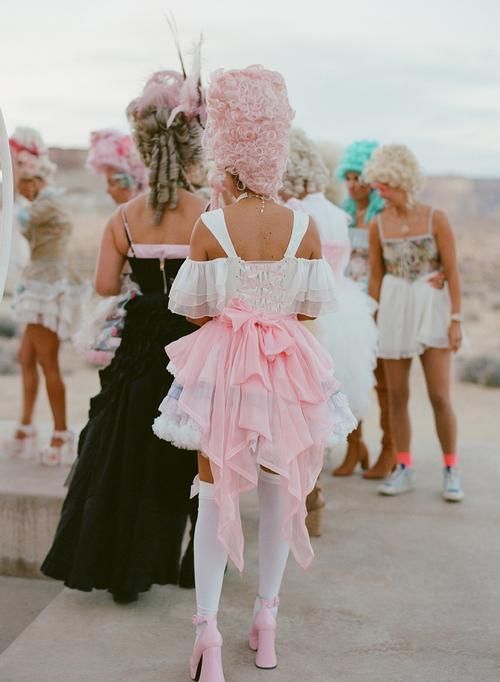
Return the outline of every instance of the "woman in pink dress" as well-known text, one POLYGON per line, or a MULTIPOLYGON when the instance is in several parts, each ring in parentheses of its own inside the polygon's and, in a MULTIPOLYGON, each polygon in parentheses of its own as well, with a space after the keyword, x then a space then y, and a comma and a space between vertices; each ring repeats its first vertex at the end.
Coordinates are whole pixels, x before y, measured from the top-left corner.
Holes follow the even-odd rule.
POLYGON ((322 259, 320 237, 312 218, 279 205, 278 196, 287 160, 289 131, 293 116, 282 75, 257 66, 213 74, 207 97, 206 153, 214 168, 213 181, 220 193, 224 187, 237 199, 233 205, 202 214, 193 231, 190 257, 180 270, 170 293, 170 310, 187 316, 202 328, 166 348, 175 382, 162 404, 153 428, 157 435, 182 447, 199 450, 199 515, 195 538, 196 612, 197 635, 191 660, 191 678, 205 682, 223 682, 220 633, 217 627, 217 615, 227 557, 242 571, 244 542, 239 509, 239 494, 257 487, 259 496, 259 589, 249 643, 257 651, 256 666, 271 669, 278 665, 274 646, 279 592, 290 549, 304 569, 312 562, 313 552, 305 524, 307 495, 312 489, 322 468, 325 445, 343 440, 357 424, 335 379, 330 356, 299 321, 335 307, 335 281, 330 266, 322 259))

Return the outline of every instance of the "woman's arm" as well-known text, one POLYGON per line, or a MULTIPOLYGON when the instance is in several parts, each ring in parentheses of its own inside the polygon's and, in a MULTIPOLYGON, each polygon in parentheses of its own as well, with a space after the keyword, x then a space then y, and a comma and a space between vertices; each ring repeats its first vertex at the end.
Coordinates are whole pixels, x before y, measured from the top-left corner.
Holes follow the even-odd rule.
MULTIPOLYGON (((297 257, 304 258, 310 260, 314 260, 322 258, 321 238, 316 224, 313 218, 309 216, 309 224, 308 229, 297 252, 297 257)), ((307 316, 299 313, 297 316, 298 321, 314 320, 316 317, 307 316)))
MULTIPOLYGON (((190 258, 195 261, 208 261, 208 249, 209 241, 208 237, 210 233, 203 223, 200 217, 195 224, 191 235, 190 246, 190 258)), ((212 319, 211 317, 195 318, 191 318, 187 317, 186 319, 194 325, 201 327, 212 319)))
MULTIPOLYGON (((448 287, 451 304, 451 311, 452 315, 460 315, 461 309, 461 291, 460 280, 457 263, 455 237, 451 226, 444 212, 440 211, 436 211, 433 216, 433 232, 435 236, 443 267, 444 276, 448 283, 448 287)), ((457 320, 451 320, 449 328, 449 336, 451 348, 456 351, 460 346, 462 338, 461 322, 457 320)))
POLYGON ((368 289, 368 295, 378 302, 379 302, 381 286, 384 274, 384 267, 383 254, 377 222, 374 219, 369 226, 369 265, 370 275, 368 289))
POLYGON ((112 218, 107 224, 102 237, 99 253, 95 278, 95 289, 98 294, 104 296, 110 296, 120 293, 122 282, 121 275, 126 258, 126 255, 120 251, 117 245, 113 229, 115 218, 112 218))

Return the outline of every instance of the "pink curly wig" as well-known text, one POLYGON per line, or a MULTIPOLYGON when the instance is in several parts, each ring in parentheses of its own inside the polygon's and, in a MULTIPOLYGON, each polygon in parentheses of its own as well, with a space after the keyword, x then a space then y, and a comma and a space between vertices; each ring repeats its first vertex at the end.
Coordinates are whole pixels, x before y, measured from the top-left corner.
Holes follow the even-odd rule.
POLYGON ((278 192, 282 185, 289 151, 289 133, 294 114, 288 100, 287 90, 283 77, 277 72, 266 70, 262 66, 254 65, 241 70, 218 70, 213 73, 207 93, 207 123, 204 135, 204 145, 209 161, 213 162, 215 168, 210 180, 214 190, 214 204, 218 205, 220 189, 227 171, 236 176, 250 191, 277 199, 278 192))
POLYGON ((39 177, 47 182, 51 183, 57 169, 56 165, 50 161, 49 152, 39 132, 33 128, 23 127, 17 127, 12 135, 9 139, 10 146, 17 176, 24 179, 39 177))
POLYGON ((116 169, 117 173, 124 174, 132 180, 133 185, 141 192, 147 185, 147 171, 140 158, 131 136, 114 129, 105 129, 97 131, 92 131, 90 139, 90 147, 86 163, 87 167, 99 174, 105 172, 107 166, 116 169))

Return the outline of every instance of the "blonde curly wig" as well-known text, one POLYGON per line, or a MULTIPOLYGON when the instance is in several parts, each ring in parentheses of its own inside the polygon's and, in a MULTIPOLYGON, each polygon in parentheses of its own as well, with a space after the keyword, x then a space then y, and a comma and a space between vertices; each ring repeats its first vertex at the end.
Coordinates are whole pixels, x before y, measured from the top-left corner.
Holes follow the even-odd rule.
POLYGON ((304 131, 298 128, 293 128, 290 133, 289 146, 289 155, 283 185, 283 194, 298 198, 306 194, 318 192, 324 192, 329 182, 329 175, 328 170, 321 156, 320 151, 313 141, 309 139, 304 131))
POLYGON ((387 184, 392 187, 401 189, 406 191, 410 202, 414 202, 417 194, 424 184, 424 176, 417 160, 413 153, 405 145, 391 144, 382 146, 375 150, 371 158, 366 164, 363 173, 364 180, 371 184, 378 182, 387 184))
POLYGON ((343 183, 337 177, 335 172, 342 155, 342 150, 341 146, 327 140, 317 140, 316 145, 323 161, 328 171, 328 181, 324 193, 327 199, 338 206, 341 206, 344 198, 344 190, 343 183))
POLYGON ((202 136, 203 94, 197 91, 197 83, 174 71, 157 72, 148 80, 141 97, 130 103, 127 112, 136 145, 145 165, 149 169, 150 205, 155 213, 155 223, 160 223, 165 210, 175 208, 178 200, 178 189, 183 188, 194 191, 188 176, 191 168, 202 159, 202 136))

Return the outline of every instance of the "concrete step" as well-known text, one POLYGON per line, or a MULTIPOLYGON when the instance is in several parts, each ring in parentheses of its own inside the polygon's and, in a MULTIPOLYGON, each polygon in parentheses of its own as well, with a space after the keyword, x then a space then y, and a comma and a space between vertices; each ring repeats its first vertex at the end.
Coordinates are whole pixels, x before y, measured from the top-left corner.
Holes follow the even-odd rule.
MULTIPOLYGON (((0 453, 0 575, 23 577, 42 577, 39 571, 39 567, 53 539, 59 518, 62 502, 66 493, 63 483, 68 474, 69 467, 45 467, 34 461, 26 461, 16 458, 7 458, 0 453)), ((0 422, 0 441, 11 434, 15 426, 13 422, 0 422)), ((42 443, 50 439, 50 427, 47 423, 40 428, 42 443)))
MULTIPOLYGON (((258 579, 257 540, 258 515, 256 495, 244 496, 242 505, 246 542, 244 578, 231 566, 225 579, 219 622, 224 639, 223 653, 226 682, 456 682, 498 682, 500 670, 498 604, 500 600, 500 584, 498 580, 500 508, 497 503, 498 446, 482 446, 479 465, 475 443, 463 445, 467 500, 461 505, 447 505, 439 497, 440 470, 431 441, 421 437, 417 453, 419 465, 418 489, 412 494, 390 500, 377 495, 375 486, 357 475, 342 481, 323 476, 325 494, 328 501, 325 535, 314 541, 317 558, 306 574, 290 559, 281 595, 278 638, 279 668, 274 672, 258 671, 246 641, 258 579)), ((193 638, 194 593, 174 587, 155 587, 132 605, 116 606, 106 592, 80 593, 65 589, 0 656, 0 682, 189 682, 187 665, 193 638)))

